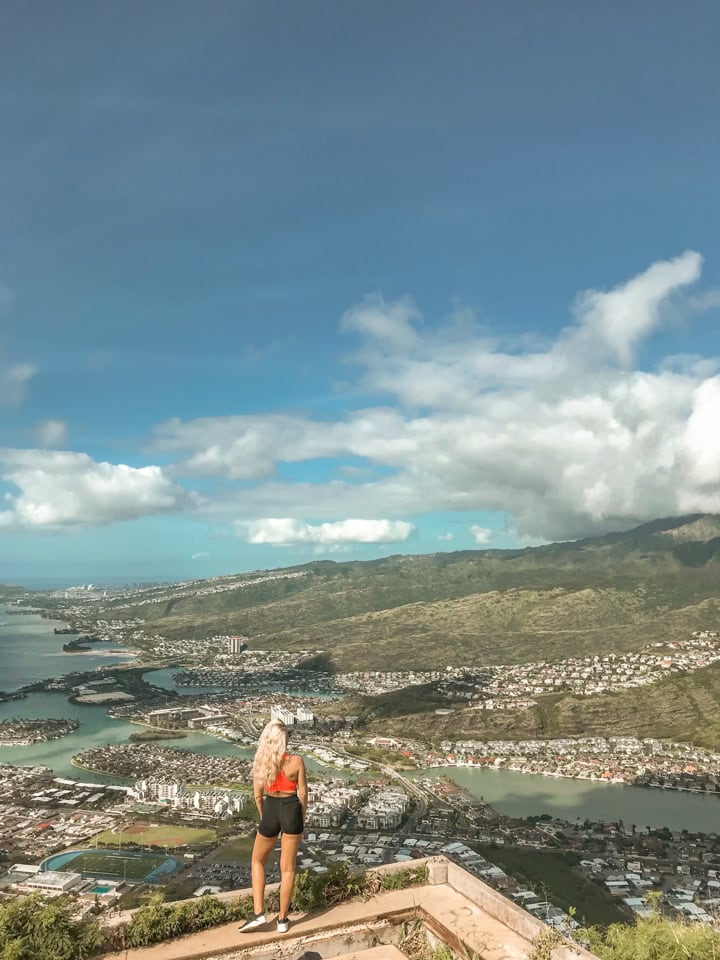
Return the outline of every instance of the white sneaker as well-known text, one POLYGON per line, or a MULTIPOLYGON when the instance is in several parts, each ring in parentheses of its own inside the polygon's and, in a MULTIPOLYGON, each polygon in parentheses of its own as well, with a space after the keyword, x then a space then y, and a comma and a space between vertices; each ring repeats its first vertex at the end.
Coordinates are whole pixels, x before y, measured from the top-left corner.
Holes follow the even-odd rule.
POLYGON ((266 918, 264 912, 259 914, 255 914, 253 918, 245 922, 245 924, 239 928, 241 932, 248 932, 266 923, 266 918))
POLYGON ((278 917, 277 924, 277 933, 284 933, 288 932, 289 928, 289 919, 287 918, 282 919, 278 917))

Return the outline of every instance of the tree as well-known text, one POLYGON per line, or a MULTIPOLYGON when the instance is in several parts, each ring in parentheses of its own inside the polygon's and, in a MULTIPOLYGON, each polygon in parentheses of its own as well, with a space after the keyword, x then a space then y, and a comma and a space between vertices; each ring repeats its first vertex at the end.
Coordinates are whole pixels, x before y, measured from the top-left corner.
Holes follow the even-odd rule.
POLYGON ((104 943, 104 934, 96 921, 80 921, 74 918, 76 906, 70 898, 62 897, 46 900, 38 895, 0 905, 0 960, 81 960, 92 955, 104 943))

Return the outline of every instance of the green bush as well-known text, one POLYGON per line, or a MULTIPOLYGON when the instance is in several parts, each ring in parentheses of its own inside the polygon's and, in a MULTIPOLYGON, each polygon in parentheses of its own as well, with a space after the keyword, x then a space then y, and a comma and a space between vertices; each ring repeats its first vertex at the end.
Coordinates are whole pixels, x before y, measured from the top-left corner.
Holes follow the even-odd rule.
POLYGON ((666 919, 657 914, 646 919, 640 919, 633 925, 613 924, 606 931, 590 928, 584 932, 588 948, 602 960, 716 960, 720 955, 720 931, 707 925, 694 925, 666 919))
POLYGON ((346 862, 339 862, 332 865, 326 873, 319 874, 309 870, 297 873, 292 903, 295 909, 307 913, 350 899, 363 893, 365 888, 365 875, 353 876, 346 862))
POLYGON ((79 921, 75 917, 77 906, 69 897, 60 897, 47 900, 37 894, 23 899, 0 905, 0 960, 81 960, 97 952, 105 941, 103 932, 96 921, 79 921))
POLYGON ((388 872, 375 875, 381 877, 382 890, 390 890, 405 889, 411 886, 421 885, 427 882, 428 875, 428 871, 426 866, 415 868, 407 868, 392 872, 388 872))
POLYGON ((248 919, 253 913, 252 900, 248 897, 235 901, 221 901, 209 894, 191 902, 168 904, 163 901, 161 894, 152 897, 148 904, 136 911, 130 923, 124 930, 124 944, 128 947, 137 947, 150 945, 208 928, 243 919, 248 919))
POLYGON ((410 868, 393 872, 369 873, 354 875, 346 862, 334 863, 325 874, 317 874, 310 870, 304 871, 297 874, 292 904, 296 910, 307 913, 363 895, 372 895, 383 890, 402 889, 427 882, 427 868, 423 866, 416 869, 410 868))

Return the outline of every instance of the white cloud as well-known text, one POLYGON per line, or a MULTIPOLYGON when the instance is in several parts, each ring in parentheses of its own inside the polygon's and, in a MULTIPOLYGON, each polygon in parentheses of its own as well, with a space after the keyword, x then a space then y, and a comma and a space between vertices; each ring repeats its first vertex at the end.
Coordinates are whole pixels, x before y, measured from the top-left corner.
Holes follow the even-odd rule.
POLYGON ((588 291, 578 299, 576 308, 583 342, 586 338, 592 342, 605 342, 616 355, 623 366, 630 367, 634 346, 660 323, 661 315, 660 308, 677 289, 699 280, 703 259, 697 252, 687 251, 673 260, 656 262, 648 269, 621 286, 609 292, 588 291))
POLYGON ((13 408, 19 406, 25 399, 28 383, 37 372, 37 367, 28 363, 3 363, 0 359, 0 407, 13 408))
POLYGON ((682 451, 685 462, 685 470, 694 487, 692 494, 686 491, 684 503, 690 504, 686 509, 720 512, 720 375, 706 380, 698 386, 693 397, 692 412, 687 422, 682 439, 682 451))
POLYGON ((288 518, 267 518, 258 520, 238 523, 238 529, 248 542, 254 544, 270 544, 276 546, 289 546, 295 544, 307 544, 326 545, 370 543, 392 543, 406 541, 414 529, 411 523, 403 521, 356 519, 350 519, 313 525, 299 520, 288 518))
POLYGON ((493 533, 492 529, 483 527, 476 525, 471 525, 470 531, 477 545, 486 545, 490 543, 492 539, 493 533))
MULTIPOLYGON (((103 523, 170 511, 200 508, 203 517, 222 524, 231 520, 248 542, 281 546, 304 544, 316 549, 339 549, 349 544, 406 542, 414 527, 403 518, 442 510, 511 512, 518 537, 525 542, 576 537, 676 513, 720 509, 720 364, 717 357, 668 356, 652 370, 632 369, 634 351, 670 317, 717 307, 714 292, 685 295, 685 288, 700 276, 701 256, 689 252, 654 265, 630 281, 606 292, 591 291, 575 299, 574 320, 551 343, 535 339, 499 340, 473 324, 466 311, 441 326, 425 325, 413 301, 370 298, 343 315, 342 327, 360 342, 353 358, 359 369, 357 386, 377 397, 377 405, 322 422, 300 414, 282 413, 172 420, 157 427, 155 444, 175 458, 172 468, 98 463, 83 454, 45 450, 0 452, 0 476, 18 490, 6 495, 0 525, 6 529, 39 529, 103 523), (321 482, 281 480, 277 463, 300 463, 320 458, 338 461, 335 478, 321 482), (178 483, 180 477, 207 477, 228 481, 202 502, 178 483)), ((18 404, 36 368, 24 364, 0 367, 0 403, 18 404)), ((39 442, 49 447, 66 445, 65 423, 50 419, 38 427, 39 442)), ((480 546, 490 542, 491 530, 474 525, 470 530, 480 546)))
POLYGON ((454 540, 454 536, 451 532, 447 532, 438 535, 437 540, 443 542, 450 542, 454 540))
POLYGON ((6 510, 0 511, 0 527, 15 529, 53 529, 83 525, 95 525, 177 510, 193 505, 195 498, 166 476, 159 466, 133 467, 94 461, 85 454, 34 450, 0 450, 0 474, 3 480, 18 488, 20 493, 5 493, 6 510))
POLYGON ((192 554, 191 557, 192 560, 209 558, 210 554, 205 551, 201 551, 192 554))
MULTIPOLYGON (((418 312, 407 299, 393 304, 374 298, 344 315, 343 326, 363 338, 355 359, 361 366, 361 386, 387 398, 387 405, 354 411, 332 422, 278 413, 169 422, 158 429, 158 446, 188 457, 175 468, 180 472, 248 480, 239 493, 228 492, 207 509, 219 519, 232 514, 248 519, 280 515, 301 523, 303 517, 316 515, 319 502, 327 519, 369 514, 394 518, 444 510, 495 510, 512 512, 519 537, 546 540, 580 536, 683 511, 714 509, 720 477, 717 449, 718 396, 713 383, 718 370, 717 358, 669 358, 651 372, 629 369, 634 349, 660 325, 669 306, 682 308, 681 292, 700 274, 701 257, 691 252, 658 264, 609 292, 592 291, 576 299, 575 322, 550 343, 502 343, 470 325, 466 315, 442 328, 418 328, 418 312), (287 483, 276 478, 277 461, 297 462, 317 458, 354 457, 376 473, 364 482, 348 482, 341 468, 329 483, 287 483)), ((692 296, 694 310, 704 296, 692 296)))
POLYGON ((38 424, 35 429, 35 433, 37 441, 40 447, 48 449, 60 449, 67 446, 68 434, 68 430, 66 422, 60 419, 48 419, 38 424))
POLYGON ((408 350, 418 341, 418 335, 412 323, 421 319, 421 315, 410 298, 406 298, 388 303, 379 295, 367 296, 362 303, 346 311, 341 320, 341 328, 346 331, 359 332, 367 337, 370 344, 389 345, 395 349, 408 350))

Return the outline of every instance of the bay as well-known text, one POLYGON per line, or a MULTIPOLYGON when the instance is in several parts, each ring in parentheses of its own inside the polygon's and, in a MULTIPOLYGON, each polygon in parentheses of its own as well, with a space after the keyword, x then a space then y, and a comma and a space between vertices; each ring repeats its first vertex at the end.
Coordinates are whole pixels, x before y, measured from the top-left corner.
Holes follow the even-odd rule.
MULTIPOLYGON (((60 776, 92 782, 106 782, 118 779, 77 768, 72 765, 73 756, 92 747, 128 742, 130 735, 144 729, 138 725, 110 717, 106 708, 98 705, 72 704, 63 693, 33 693, 22 700, 0 703, 0 719, 23 717, 31 719, 54 718, 76 718, 82 726, 60 739, 20 746, 0 747, 0 763, 47 766, 60 776)), ((251 758, 252 752, 216 738, 189 730, 187 737, 156 742, 158 746, 173 746, 213 755, 236 755, 251 758)))
POLYGON ((622 820, 628 826, 634 824, 642 831, 646 826, 713 833, 720 831, 720 797, 618 784, 595 783, 585 780, 551 777, 505 770, 459 767, 443 767, 415 771, 407 775, 415 779, 422 777, 438 778, 445 775, 477 798, 482 798, 502 814, 517 817, 544 814, 573 822, 578 818, 584 820, 616 822, 622 820))
POLYGON ((136 658, 128 651, 119 652, 119 648, 106 644, 99 645, 97 651, 73 653, 64 653, 62 645, 75 637, 54 634, 54 627, 63 628, 66 623, 45 619, 36 614, 15 615, 9 616, 0 611, 0 690, 8 692, 40 680, 54 678, 72 672, 93 670, 104 664, 128 662, 136 658))

